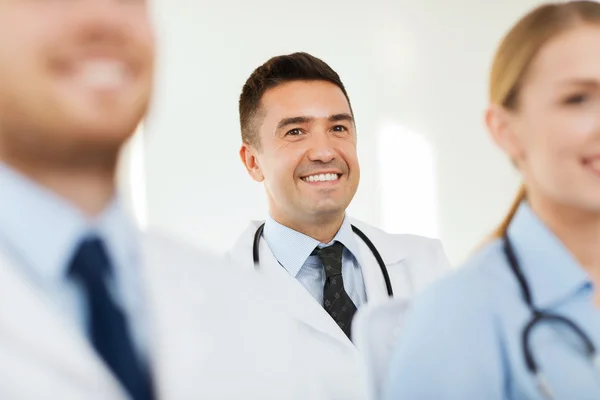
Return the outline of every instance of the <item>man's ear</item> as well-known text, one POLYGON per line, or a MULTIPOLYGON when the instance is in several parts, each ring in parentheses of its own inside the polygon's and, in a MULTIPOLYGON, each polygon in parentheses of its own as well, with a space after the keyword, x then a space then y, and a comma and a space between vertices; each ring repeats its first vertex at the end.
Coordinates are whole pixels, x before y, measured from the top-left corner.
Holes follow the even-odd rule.
POLYGON ((486 112, 485 117, 485 121, 489 132, 493 140, 510 158, 514 165, 518 167, 519 162, 523 157, 523 151, 522 144, 515 130, 515 117, 512 112, 499 105, 491 105, 486 112))
POLYGON ((260 182, 264 181, 264 177, 261 171, 257 156, 256 155, 258 152, 254 147, 247 143, 243 143, 240 149, 239 153, 240 157, 249 174, 255 181, 260 182))

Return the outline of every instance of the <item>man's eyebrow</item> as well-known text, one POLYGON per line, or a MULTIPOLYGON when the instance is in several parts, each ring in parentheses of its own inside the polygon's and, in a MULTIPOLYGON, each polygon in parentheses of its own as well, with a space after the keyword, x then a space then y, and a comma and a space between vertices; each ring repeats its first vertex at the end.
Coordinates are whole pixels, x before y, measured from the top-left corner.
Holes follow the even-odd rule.
POLYGON ((302 116, 298 116, 296 117, 285 118, 281 120, 280 120, 277 126, 278 130, 288 125, 303 124, 312 122, 316 119, 313 117, 302 116))
MULTIPOLYGON (((291 117, 280 120, 277 126, 277 130, 289 125, 304 124, 312 122, 316 120, 316 117, 300 116, 295 117, 291 117)), ((344 121, 353 122, 354 120, 352 116, 347 113, 341 113, 339 114, 334 114, 328 117, 328 121, 333 122, 337 122, 344 121)))
POLYGON ((352 122, 354 121, 353 117, 349 114, 345 113, 340 113, 342 114, 335 114, 330 116, 329 119, 330 122, 334 122, 345 121, 352 122))

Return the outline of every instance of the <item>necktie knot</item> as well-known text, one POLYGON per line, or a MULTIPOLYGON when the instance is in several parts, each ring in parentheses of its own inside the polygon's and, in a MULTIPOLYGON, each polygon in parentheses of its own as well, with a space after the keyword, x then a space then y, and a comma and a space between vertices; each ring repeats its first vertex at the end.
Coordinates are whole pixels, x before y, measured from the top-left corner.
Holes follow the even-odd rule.
POLYGON ((83 285, 89 288, 95 286, 112 274, 111 266, 105 246, 102 240, 97 237, 89 237, 82 241, 76 251, 68 271, 69 275, 81 281, 83 285))
POLYGON ((336 242, 330 246, 315 249, 315 253, 319 258, 323 265, 325 270, 326 276, 328 278, 342 274, 342 257, 344 246, 340 242, 336 242))

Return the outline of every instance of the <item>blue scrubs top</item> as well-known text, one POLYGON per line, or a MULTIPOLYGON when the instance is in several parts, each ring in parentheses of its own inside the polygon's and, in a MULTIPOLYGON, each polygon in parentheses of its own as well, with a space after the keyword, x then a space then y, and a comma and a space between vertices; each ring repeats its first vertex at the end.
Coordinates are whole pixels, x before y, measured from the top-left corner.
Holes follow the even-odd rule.
MULTIPOLYGON (((522 330, 532 315, 523 299, 521 289, 506 260, 502 240, 495 240, 480 251, 462 268, 432 285, 420 296, 416 298, 406 318, 406 325, 393 355, 384 399, 457 400, 544 399, 525 364, 521 340, 522 330)), ((600 309, 594 305, 592 282, 587 274, 564 246, 524 202, 519 208, 508 229, 508 235, 531 291, 534 306, 569 318, 587 334, 596 346, 600 346, 600 309)), ((586 355, 582 342, 577 335, 563 325, 545 322, 535 328, 531 338, 531 348, 555 398, 577 400, 600 399, 600 376, 586 355)))

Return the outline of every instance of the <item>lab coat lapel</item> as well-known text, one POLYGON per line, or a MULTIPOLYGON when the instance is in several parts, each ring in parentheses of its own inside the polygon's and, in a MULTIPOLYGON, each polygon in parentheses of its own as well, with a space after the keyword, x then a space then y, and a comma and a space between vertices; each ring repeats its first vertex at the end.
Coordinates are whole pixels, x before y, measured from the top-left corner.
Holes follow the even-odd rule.
MULTIPOLYGON (((80 332, 72 321, 63 316, 51 301, 45 297, 19 268, 10 261, 8 256, 0 248, 0 347, 5 346, 9 349, 8 355, 3 351, 0 360, 0 376, 11 376, 1 371, 12 368, 10 354, 16 355, 15 365, 26 366, 26 371, 39 371, 39 366, 46 366, 47 370, 54 370, 56 392, 48 395, 61 397, 62 376, 71 389, 77 387, 97 394, 101 397, 116 399, 124 399, 124 394, 119 385, 97 356, 85 337, 80 332)), ((28 383, 22 383, 26 392, 37 393, 35 387, 25 388, 28 383)), ((28 376, 25 382, 35 382, 35 376, 28 376)))
MULTIPOLYGON (((282 267, 276 259, 264 239, 262 239, 259 246, 260 256, 260 266, 257 272, 264 275, 270 281, 269 286, 273 288, 275 296, 279 298, 278 303, 282 304, 297 318, 319 332, 327 335, 348 346, 353 347, 352 343, 334 321, 301 284, 282 267)), ((230 253, 230 255, 234 262, 245 268, 254 269, 252 253, 254 235, 261 222, 253 222, 245 231, 230 253)))
MULTIPOLYGON (((214 317, 203 314, 215 308, 202 287, 185 287, 186 284, 193 285, 199 281, 182 275, 182 264, 189 263, 189 257, 183 253, 181 260, 178 256, 182 253, 177 247, 172 247, 170 241, 154 235, 144 235, 142 245, 142 276, 146 290, 144 294, 147 304, 148 319, 150 323, 149 348, 153 349, 150 355, 149 363, 151 367, 155 389, 158 398, 191 398, 192 394, 184 392, 199 385, 197 380, 202 371, 210 372, 210 366, 205 364, 214 359, 210 354, 211 350, 209 345, 214 338, 209 336, 215 332, 210 329, 194 329, 210 324, 214 317), (187 302, 182 302, 182 293, 193 292, 193 297, 185 295, 187 302)), ((198 265, 205 273, 204 280, 211 281, 210 266, 198 265)))
MULTIPOLYGON (((394 294, 394 298, 408 298, 412 293, 411 283, 408 274, 407 266, 403 264, 407 254, 405 249, 398 245, 397 241, 391 240, 392 236, 359 221, 352 220, 352 224, 357 226, 371 241, 380 254, 386 267, 392 286, 394 294)), ((384 302, 389 299, 385 282, 381 269, 375 257, 365 242, 358 237, 355 237, 359 244, 359 249, 360 253, 357 258, 361 268, 367 296, 367 300, 369 304, 375 304, 384 302)))
POLYGON ((331 317, 324 309, 295 278, 290 275, 278 262, 275 258, 267 244, 263 239, 260 246, 261 256, 261 267, 264 268, 264 273, 272 278, 273 285, 280 285, 277 289, 283 301, 297 318, 319 331, 329 335, 345 344, 352 346, 351 342, 331 317))
POLYGON ((384 302, 388 297, 386 286, 379 264, 369 248, 361 239, 357 238, 359 242, 359 249, 360 253, 357 257, 362 272, 368 304, 378 304, 384 302))
MULTIPOLYGON (((298 366, 306 361, 306 350, 302 349, 303 343, 294 338, 301 326, 293 321, 273 321, 273 328, 280 334, 264 336, 269 329, 267 315, 273 318, 281 318, 281 312, 271 313, 261 309, 265 298, 262 293, 255 299, 261 306, 252 312, 246 303, 238 309, 233 302, 243 296, 252 304, 254 300, 240 292, 240 281, 236 279, 232 288, 237 293, 235 299, 227 300, 226 279, 237 272, 220 260, 153 235, 144 238, 143 270, 149 314, 151 339, 149 345, 153 349, 151 362, 158 399, 276 399, 321 399, 314 394, 321 392, 321 383, 310 368, 298 370, 298 366), (268 372, 272 367, 277 375, 274 379, 268 372), (236 310, 240 310, 242 314, 236 317, 236 310)), ((262 285, 249 288, 247 294, 252 297, 262 285)))

